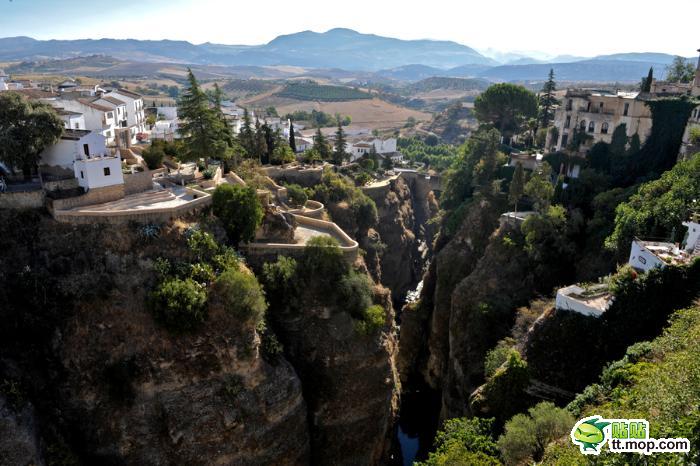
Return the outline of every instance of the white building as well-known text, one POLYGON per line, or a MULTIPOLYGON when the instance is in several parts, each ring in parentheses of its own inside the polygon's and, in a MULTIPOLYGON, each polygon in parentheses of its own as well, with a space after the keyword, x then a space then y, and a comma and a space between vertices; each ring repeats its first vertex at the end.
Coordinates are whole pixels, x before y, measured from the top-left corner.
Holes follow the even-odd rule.
MULTIPOLYGON (((98 103, 98 99, 78 98, 80 99, 60 99, 49 101, 52 106, 66 110, 80 113, 84 116, 85 129, 98 132, 104 136, 107 145, 114 145, 116 136, 118 117, 114 104, 107 105, 98 103)), ((125 104, 121 110, 125 113, 125 104)), ((122 121, 124 121, 123 116, 122 112, 122 121)))
POLYGON ((7 81, 9 80, 9 76, 1 69, 0 70, 0 91, 4 91, 9 89, 8 88, 7 81))
POLYGON ((601 284, 585 289, 577 285, 571 285, 558 290, 556 296, 556 308, 562 310, 566 310, 580 313, 588 316, 599 317, 608 309, 612 302, 612 296, 608 291, 607 285, 601 284))
POLYGON ((86 189, 97 188, 120 184, 124 184, 120 157, 110 155, 105 145, 105 138, 99 133, 94 131, 69 129, 65 131, 57 143, 44 150, 41 155, 41 165, 72 171, 77 179, 80 186, 86 189))
POLYGON ((145 132, 145 115, 142 96, 136 93, 123 89, 118 89, 105 94, 105 97, 113 97, 126 104, 126 116, 127 124, 130 129, 132 138, 132 142, 136 142, 136 134, 145 132))
POLYGON ((56 108, 56 111, 64 123, 64 129, 82 130, 86 130, 85 119, 82 113, 76 112, 71 111, 60 108, 56 108))
POLYGON ((376 138, 372 140, 361 140, 354 142, 350 142, 346 144, 346 151, 351 155, 350 160, 355 161, 365 155, 370 153, 373 146, 378 155, 389 155, 393 161, 401 161, 404 157, 397 150, 397 141, 395 138, 391 138, 384 140, 376 138))
POLYGON ((668 265, 682 265, 687 263, 693 258, 700 255, 700 224, 696 221, 687 221, 682 224, 688 228, 686 236, 682 245, 668 242, 646 241, 638 239, 634 239, 632 243, 628 263, 634 268, 643 272, 646 272, 654 268, 662 268, 668 265))

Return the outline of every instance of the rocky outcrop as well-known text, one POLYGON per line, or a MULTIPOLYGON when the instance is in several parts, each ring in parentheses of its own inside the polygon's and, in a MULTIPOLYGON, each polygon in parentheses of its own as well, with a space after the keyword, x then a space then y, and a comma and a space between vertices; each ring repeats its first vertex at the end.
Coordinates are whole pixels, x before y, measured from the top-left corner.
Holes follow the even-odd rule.
POLYGON ((294 215, 267 207, 266 206, 261 228, 256 233, 256 240, 281 243, 293 243, 295 234, 296 222, 294 215))
POLYGON ((375 287, 374 302, 380 302, 388 310, 385 330, 375 335, 361 335, 356 331, 352 317, 334 306, 328 306, 313 298, 313 294, 324 293, 328 290, 312 290, 304 296, 302 310, 271 310, 270 319, 285 348, 285 355, 294 366, 302 382, 304 396, 308 405, 308 419, 311 441, 311 465, 364 465, 377 464, 387 455, 394 420, 398 407, 398 378, 394 360, 398 350, 389 291, 381 287, 375 287))
POLYGON ((298 375, 282 356, 268 362, 258 353, 259 343, 256 332, 226 312, 212 308, 204 326, 193 334, 172 334, 157 325, 144 303, 154 278, 153 259, 163 255, 174 261, 188 254, 181 225, 164 226, 158 240, 143 237, 135 227, 74 226, 58 224, 43 214, 23 214, 3 215, 0 228, 0 244, 7 253, 0 260, 1 306, 0 354, 15 361, 17 370, 9 375, 6 364, 0 364, 0 382, 9 376, 24 381, 25 398, 37 408, 37 427, 24 412, 8 414, 3 405, 0 415, 0 430, 10 426, 13 436, 3 436, 3 448, 31 458, 37 450, 33 432, 48 445, 44 455, 55 454, 46 433, 61 432, 67 451, 87 464, 251 464, 309 464, 310 449, 307 406, 298 375))
POLYGON ((14 406, 0 392, 0 463, 9 465, 26 466, 32 465, 41 466, 45 464, 41 450, 34 412, 32 405, 14 406))

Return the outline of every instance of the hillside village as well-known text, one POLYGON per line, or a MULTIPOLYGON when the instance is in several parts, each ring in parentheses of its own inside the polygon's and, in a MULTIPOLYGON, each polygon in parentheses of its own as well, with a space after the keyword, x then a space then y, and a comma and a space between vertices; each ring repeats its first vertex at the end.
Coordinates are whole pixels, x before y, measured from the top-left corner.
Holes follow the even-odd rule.
MULTIPOLYGON (((412 464, 568 464, 572 448, 567 436, 574 417, 600 408, 635 383, 629 365, 642 372, 658 362, 649 348, 666 347, 664 327, 697 310, 700 282, 700 58, 692 79, 660 80, 653 69, 637 85, 557 88, 553 69, 539 92, 511 82, 494 83, 443 112, 470 116, 469 129, 448 121, 463 143, 455 145, 415 119, 381 130, 347 122, 337 113, 326 126, 250 105, 226 95, 216 80, 201 80, 191 68, 173 104, 163 104, 115 81, 89 85, 73 80, 14 78, 0 70, 0 237, 8 251, 0 269, 7 327, 0 332, 9 356, 0 361, 0 450, 44 464, 43 456, 80 458, 70 465, 111 460, 128 464, 412 464), (541 416, 553 421, 545 435, 517 427, 541 416), (39 389, 24 388, 34 372, 51 400, 42 402, 39 389), (31 342, 26 350, 12 332, 31 342)), ((697 395, 685 395, 671 422, 666 411, 648 413, 671 435, 698 436, 697 395)), ((634 413, 636 400, 624 400, 625 414, 634 413)))

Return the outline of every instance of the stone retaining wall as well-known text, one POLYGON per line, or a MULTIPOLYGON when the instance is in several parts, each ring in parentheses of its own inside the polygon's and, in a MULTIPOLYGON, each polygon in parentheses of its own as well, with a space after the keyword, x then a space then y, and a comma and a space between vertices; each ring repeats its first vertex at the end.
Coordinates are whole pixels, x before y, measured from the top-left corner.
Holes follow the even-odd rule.
POLYGON ((35 191, 12 192, 0 193, 0 209, 21 209, 42 208, 44 205, 44 192, 41 190, 33 190, 35 191))
POLYGON ((278 182, 283 181, 292 184, 298 184, 305 187, 311 187, 321 182, 323 171, 323 167, 301 169, 293 167, 282 167, 273 166, 262 168, 266 175, 278 182))
POLYGON ((98 188, 94 188, 82 195, 63 199, 47 199, 47 206, 51 212, 59 210, 66 210, 71 208, 97 204, 113 201, 121 199, 125 196, 125 186, 122 184, 98 188))
POLYGON ((55 219, 60 222, 80 224, 103 223, 116 225, 132 222, 144 224, 155 223, 153 224, 165 223, 184 216, 198 212, 211 204, 212 198, 209 194, 182 205, 175 207, 151 209, 113 211, 54 211, 53 214, 55 219))
POLYGON ((164 169, 160 169, 156 170, 150 170, 124 175, 124 189, 126 195, 143 192, 153 188, 153 175, 164 171, 164 169))

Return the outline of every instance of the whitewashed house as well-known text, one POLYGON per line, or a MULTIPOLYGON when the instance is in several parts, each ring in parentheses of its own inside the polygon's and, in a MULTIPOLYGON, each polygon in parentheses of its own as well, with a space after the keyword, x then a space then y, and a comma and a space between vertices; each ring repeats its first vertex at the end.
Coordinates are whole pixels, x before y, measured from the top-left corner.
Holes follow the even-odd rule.
POLYGON ((4 91, 9 89, 8 88, 7 81, 9 80, 9 76, 1 69, 0 70, 0 91, 4 91))
POLYGON ((643 272, 656 268, 662 268, 668 265, 681 265, 689 263, 695 257, 700 256, 700 223, 695 220, 690 220, 682 223, 688 229, 684 242, 680 245, 675 243, 652 241, 646 241, 636 238, 632 241, 628 263, 634 268, 643 272))
POLYGON ((107 145, 114 145, 116 136, 118 117, 114 105, 106 105, 98 103, 96 99, 79 98, 77 99, 60 99, 49 101, 52 106, 83 114, 85 125, 85 129, 98 132, 104 136, 107 145))
POLYGON ((556 297, 556 308, 560 310, 566 310, 576 312, 588 316, 599 317, 608 309, 612 302, 612 296, 609 292, 606 284, 598 284, 585 289, 577 285, 572 285, 558 289, 556 297))
POLYGON ((82 130, 86 130, 85 119, 82 113, 76 112, 71 111, 60 108, 55 108, 56 111, 61 119, 63 120, 65 129, 82 130))
POLYGON ((121 167, 120 157, 110 155, 105 145, 105 139, 103 135, 96 131, 67 129, 57 143, 45 149, 41 155, 41 166, 73 172, 80 186, 86 189, 97 188, 124 183, 121 167))
POLYGON ((126 104, 126 116, 127 124, 130 130, 132 138, 132 142, 136 143, 136 134, 145 132, 145 115, 142 96, 136 93, 123 89, 118 89, 105 94, 105 97, 113 97, 126 104))

